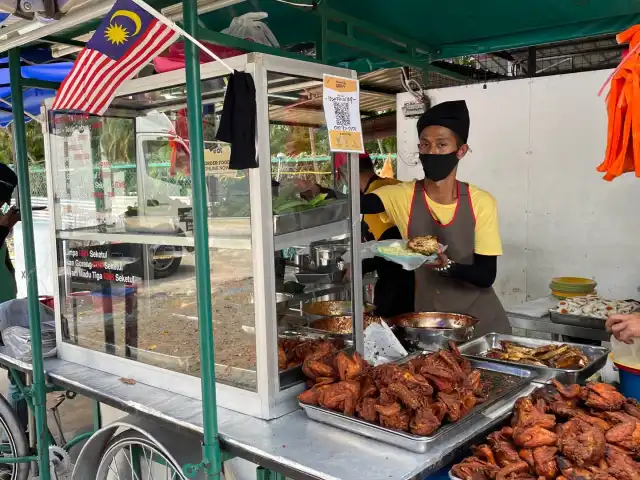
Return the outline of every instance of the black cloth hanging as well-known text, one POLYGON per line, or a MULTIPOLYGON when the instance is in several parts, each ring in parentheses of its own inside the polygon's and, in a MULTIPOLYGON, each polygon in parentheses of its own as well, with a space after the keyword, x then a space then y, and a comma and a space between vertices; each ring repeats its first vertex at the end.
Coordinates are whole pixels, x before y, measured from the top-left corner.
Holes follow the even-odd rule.
POLYGON ((256 152, 256 88, 252 77, 249 73, 235 71, 231 76, 228 83, 219 128, 216 136, 217 140, 231 144, 231 154, 229 168, 233 170, 241 170, 258 167, 256 152))

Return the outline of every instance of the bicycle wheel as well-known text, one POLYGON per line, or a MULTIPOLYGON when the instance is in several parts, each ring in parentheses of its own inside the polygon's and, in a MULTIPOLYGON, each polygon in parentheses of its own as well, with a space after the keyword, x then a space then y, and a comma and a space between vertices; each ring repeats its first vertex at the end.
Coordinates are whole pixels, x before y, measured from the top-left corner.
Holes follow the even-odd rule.
POLYGON ((97 470, 96 480, 186 480, 180 467, 172 458, 168 458, 154 443, 136 432, 126 431, 112 439, 106 447, 97 470))
MULTIPOLYGON (((28 456, 29 452, 28 441, 21 425, 14 411, 7 401, 4 396, 0 395, 0 457, 7 457, 11 458, 28 456)), ((30 468, 30 463, 8 464, 4 464, 0 463, 0 480, 27 480, 30 468)))

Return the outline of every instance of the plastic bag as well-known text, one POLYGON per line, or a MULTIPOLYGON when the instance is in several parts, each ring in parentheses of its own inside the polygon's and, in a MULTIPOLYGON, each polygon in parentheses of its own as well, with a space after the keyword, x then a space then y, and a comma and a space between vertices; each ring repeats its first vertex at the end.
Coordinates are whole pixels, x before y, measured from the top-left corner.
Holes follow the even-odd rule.
POLYGON ((264 12, 251 12, 238 17, 234 18, 228 28, 224 29, 221 33, 230 35, 247 40, 266 45, 275 47, 279 47, 279 43, 267 25, 259 20, 267 19, 268 14, 264 12))
MULTIPOLYGON (((30 362, 32 349, 30 332, 28 328, 20 327, 10 327, 2 332, 2 339, 4 344, 9 350, 13 357, 21 361, 30 362)), ((42 344, 43 358, 55 357, 57 354, 55 330, 42 330, 42 344)))

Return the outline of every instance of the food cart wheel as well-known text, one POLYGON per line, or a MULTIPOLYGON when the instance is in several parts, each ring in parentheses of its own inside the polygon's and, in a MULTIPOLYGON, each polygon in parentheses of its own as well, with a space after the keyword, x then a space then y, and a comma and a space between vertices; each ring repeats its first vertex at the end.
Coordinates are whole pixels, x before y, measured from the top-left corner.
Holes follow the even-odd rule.
POLYGON ((140 479, 159 480, 187 480, 183 474, 180 465, 175 464, 174 460, 164 455, 161 448, 157 447, 153 442, 136 432, 132 431, 125 431, 112 439, 106 447, 97 470, 96 480, 136 480, 140 479))
MULTIPOLYGON (((24 430, 21 426, 13 410, 4 397, 0 395, 0 457, 25 457, 29 455, 28 442, 24 430)), ((29 477, 30 464, 28 463, 8 464, 0 464, 0 480, 25 480, 29 477)))

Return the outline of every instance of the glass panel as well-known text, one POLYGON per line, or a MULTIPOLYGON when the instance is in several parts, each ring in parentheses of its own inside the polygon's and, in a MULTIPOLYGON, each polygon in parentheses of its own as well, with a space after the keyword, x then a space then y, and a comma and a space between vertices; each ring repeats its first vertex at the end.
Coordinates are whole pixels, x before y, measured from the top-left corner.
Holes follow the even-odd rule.
POLYGON ((293 348, 304 340, 331 339, 341 348, 353 342, 350 311, 351 285, 345 276, 345 267, 341 257, 350 250, 348 179, 347 155, 330 155, 328 138, 322 107, 322 81, 268 72, 268 92, 270 123, 271 169, 274 188, 273 202, 276 252, 276 282, 277 300, 288 299, 291 310, 286 313, 286 305, 278 304, 280 389, 305 380, 300 368, 301 359, 298 354, 308 349, 293 348), (341 334, 335 335, 309 321, 323 317, 306 315, 303 310, 314 302, 342 302, 346 302, 346 318, 333 322, 332 329, 342 322, 341 334))
MULTIPOLYGON (((200 372, 194 250, 193 245, 192 188, 186 107, 173 97, 175 88, 143 94, 167 98, 176 106, 133 119, 118 119, 51 114, 52 152, 58 238, 58 259, 61 275, 61 308, 67 324, 63 332, 63 340, 96 351, 123 357, 198 377, 200 372), (106 137, 114 121, 122 135, 106 137), (78 152, 68 149, 69 137, 81 145, 78 152), (66 129, 55 129, 57 117, 66 129), (75 182, 80 175, 94 181, 75 182), (104 238, 95 239, 95 233, 104 234, 104 238), (82 212, 84 216, 72 215, 68 212, 82 212)), ((255 391, 257 386, 256 371, 255 319, 253 301, 253 262, 251 238, 249 182, 245 173, 228 169, 229 146, 215 141, 221 102, 208 104, 204 109, 205 163, 209 225, 213 320, 217 381, 255 391)), ((224 87, 224 79, 214 79, 219 88, 224 87)))

